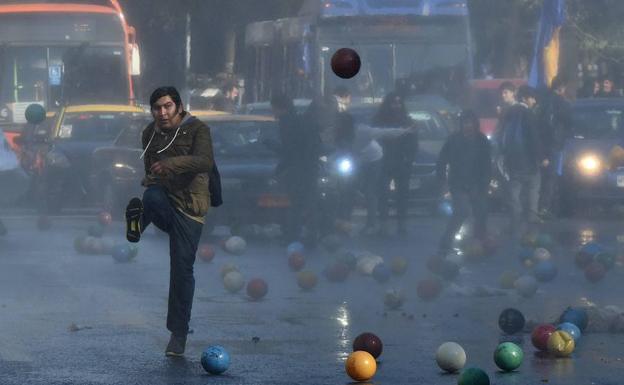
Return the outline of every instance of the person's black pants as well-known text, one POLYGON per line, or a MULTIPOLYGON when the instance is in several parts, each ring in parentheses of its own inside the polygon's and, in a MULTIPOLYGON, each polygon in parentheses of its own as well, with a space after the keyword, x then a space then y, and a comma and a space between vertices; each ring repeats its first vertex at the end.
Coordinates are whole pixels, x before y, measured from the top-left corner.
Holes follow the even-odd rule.
POLYGON ((448 221, 446 229, 440 241, 439 250, 439 255, 445 255, 450 251, 454 237, 461 227, 464 222, 470 215, 471 210, 474 218, 474 234, 476 239, 482 240, 485 238, 487 229, 487 193, 484 191, 468 191, 458 190, 456 191, 451 191, 452 207, 452 214, 448 221))
POLYGON ((387 161, 384 160, 381 175, 379 178, 380 183, 379 198, 379 216, 382 221, 386 220, 389 214, 389 209, 390 189, 391 181, 394 181, 395 198, 397 219, 400 226, 404 226, 407 217, 409 193, 409 186, 411 174, 411 163, 402 163, 387 161))
POLYGON ((557 175, 554 162, 551 162, 548 167, 541 168, 541 185, 539 203, 539 210, 554 211, 554 199, 556 191, 557 185, 557 175))
POLYGON ((288 211, 283 232, 284 238, 291 242, 304 240, 314 242, 317 238, 319 229, 318 226, 318 188, 316 182, 316 178, 312 178, 304 180, 297 178, 288 178, 283 180, 284 185, 290 201, 290 207, 288 211), (307 233, 304 238, 302 231, 305 226, 307 233))
POLYGON ((143 201, 144 211, 142 219, 142 231, 151 223, 169 235, 170 245, 170 277, 167 322, 167 328, 175 335, 184 335, 188 334, 195 284, 193 267, 202 229, 202 224, 188 217, 176 208, 168 196, 166 190, 160 186, 149 186, 143 194, 143 201))

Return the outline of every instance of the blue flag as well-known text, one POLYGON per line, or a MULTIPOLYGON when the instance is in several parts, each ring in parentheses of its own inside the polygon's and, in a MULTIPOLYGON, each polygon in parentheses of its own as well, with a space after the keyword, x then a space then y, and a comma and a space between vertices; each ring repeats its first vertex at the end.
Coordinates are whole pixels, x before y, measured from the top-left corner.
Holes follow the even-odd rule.
POLYGON ((529 79, 529 85, 536 88, 540 88, 549 87, 553 79, 558 73, 558 69, 560 49, 560 33, 561 27, 565 21, 565 0, 544 0, 539 23, 535 42, 533 59, 529 79))

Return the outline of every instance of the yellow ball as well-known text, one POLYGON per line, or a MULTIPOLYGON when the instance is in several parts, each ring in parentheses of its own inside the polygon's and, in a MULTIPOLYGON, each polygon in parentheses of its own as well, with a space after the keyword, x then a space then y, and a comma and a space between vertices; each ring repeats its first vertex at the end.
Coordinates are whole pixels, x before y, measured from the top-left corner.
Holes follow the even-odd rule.
POLYGON ((377 367, 376 361, 370 353, 363 351, 356 351, 350 354, 345 364, 345 369, 348 375, 355 381, 366 381, 370 379, 375 375, 377 367))
POLYGON ((573 338, 570 334, 566 332, 561 330, 557 330, 549 337, 547 343, 548 351, 553 354, 559 357, 566 357, 572 354, 575 347, 575 343, 573 338))

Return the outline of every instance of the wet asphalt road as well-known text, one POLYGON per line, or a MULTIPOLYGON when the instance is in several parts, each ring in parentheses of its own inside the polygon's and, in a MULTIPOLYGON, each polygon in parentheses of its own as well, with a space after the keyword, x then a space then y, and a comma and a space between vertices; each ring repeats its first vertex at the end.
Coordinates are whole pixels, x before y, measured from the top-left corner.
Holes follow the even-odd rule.
MULTIPOLYGON (((387 259, 400 255, 410 259, 409 272, 382 285, 367 277, 353 272, 344 284, 329 283, 320 274, 329 257, 322 249, 307 253, 307 268, 319 273, 319 285, 310 292, 300 290, 286 262, 285 248, 269 240, 250 241, 246 254, 232 257, 219 249, 212 263, 196 262, 196 292, 186 359, 169 359, 163 353, 169 336, 165 326, 168 283, 168 241, 149 229, 141 242, 139 256, 131 263, 116 263, 107 255, 79 255, 73 248, 73 239, 96 221, 93 217, 54 217, 52 229, 38 232, 35 217, 12 212, 5 220, 9 233, 0 240, 0 385, 51 384, 350 384, 343 362, 350 351, 352 340, 361 332, 372 331, 384 340, 384 351, 373 384, 457 384, 457 375, 442 374, 433 358, 438 345, 446 341, 457 341, 467 351, 468 365, 486 369, 493 384, 580 384, 621 385, 624 372, 624 334, 586 333, 571 358, 555 359, 535 354, 528 333, 505 338, 497 327, 498 314, 506 307, 517 307, 531 320, 552 321, 566 306, 578 303, 583 296, 601 305, 614 305, 624 308, 624 268, 619 264, 599 284, 590 284, 574 265, 572 249, 583 239, 592 237, 613 246, 624 229, 617 219, 551 223, 544 227, 563 242, 553 253, 560 272, 554 282, 541 284, 534 298, 522 299, 512 290, 497 296, 460 296, 448 283, 438 300, 426 303, 416 296, 417 281, 430 275, 425 266, 426 258, 431 255, 444 224, 441 218, 414 218, 407 239, 348 238, 345 245, 354 250, 368 250, 387 259), (228 294, 221 284, 220 269, 226 263, 235 263, 246 278, 263 277, 269 284, 269 294, 260 302, 250 302, 244 294, 228 294), (525 352, 524 364, 514 373, 498 373, 491 356, 499 341, 512 339, 522 345, 525 352), (199 362, 202 349, 211 344, 221 344, 231 353, 232 365, 223 376, 206 375, 199 362), (401 311, 385 311, 383 301, 385 289, 401 288, 407 299, 401 311), (80 330, 71 332, 70 325, 75 323, 80 330)), ((465 265, 453 286, 467 288, 477 285, 498 286, 498 277, 503 270, 525 271, 523 265, 503 246, 493 258, 465 265)), ((103 237, 124 240, 122 223, 114 223, 103 237)), ((492 221, 492 229, 501 228, 500 218, 492 221)))

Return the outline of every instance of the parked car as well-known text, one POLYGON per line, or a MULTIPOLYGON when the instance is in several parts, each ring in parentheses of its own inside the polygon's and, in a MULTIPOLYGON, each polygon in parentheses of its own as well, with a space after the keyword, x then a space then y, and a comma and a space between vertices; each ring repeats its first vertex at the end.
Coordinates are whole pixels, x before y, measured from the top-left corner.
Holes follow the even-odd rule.
POLYGON ((93 167, 92 156, 95 149, 101 146, 112 144, 116 139, 122 130, 128 127, 144 127, 151 117, 142 108, 125 105, 80 105, 64 107, 59 113, 53 126, 49 143, 49 148, 44 161, 44 180, 48 196, 48 205, 50 209, 58 210, 65 204, 92 204, 102 199, 100 186, 92 179, 93 167))
POLYGON ((616 147, 624 147, 624 98, 579 99, 572 106, 572 119, 571 136, 565 143, 558 167, 560 182, 559 188, 562 214, 571 214, 577 209, 595 203, 607 204, 624 202, 624 160, 616 147))
MULTIPOLYGON (((218 208, 211 210, 207 218, 207 229, 216 224, 225 224, 233 226, 254 223, 280 223, 284 210, 290 206, 288 196, 282 192, 274 176, 277 163, 277 154, 265 144, 278 140, 278 129, 276 121, 272 117, 252 115, 234 115, 211 111, 195 111, 192 113, 210 127, 214 154, 221 176, 224 204, 218 208)), ((101 147, 95 150, 94 155, 96 162, 96 179, 106 195, 105 206, 114 213, 121 214, 130 197, 142 195, 141 181, 145 174, 143 160, 138 158, 142 152, 140 139, 143 127, 126 127, 112 145, 101 147)))

